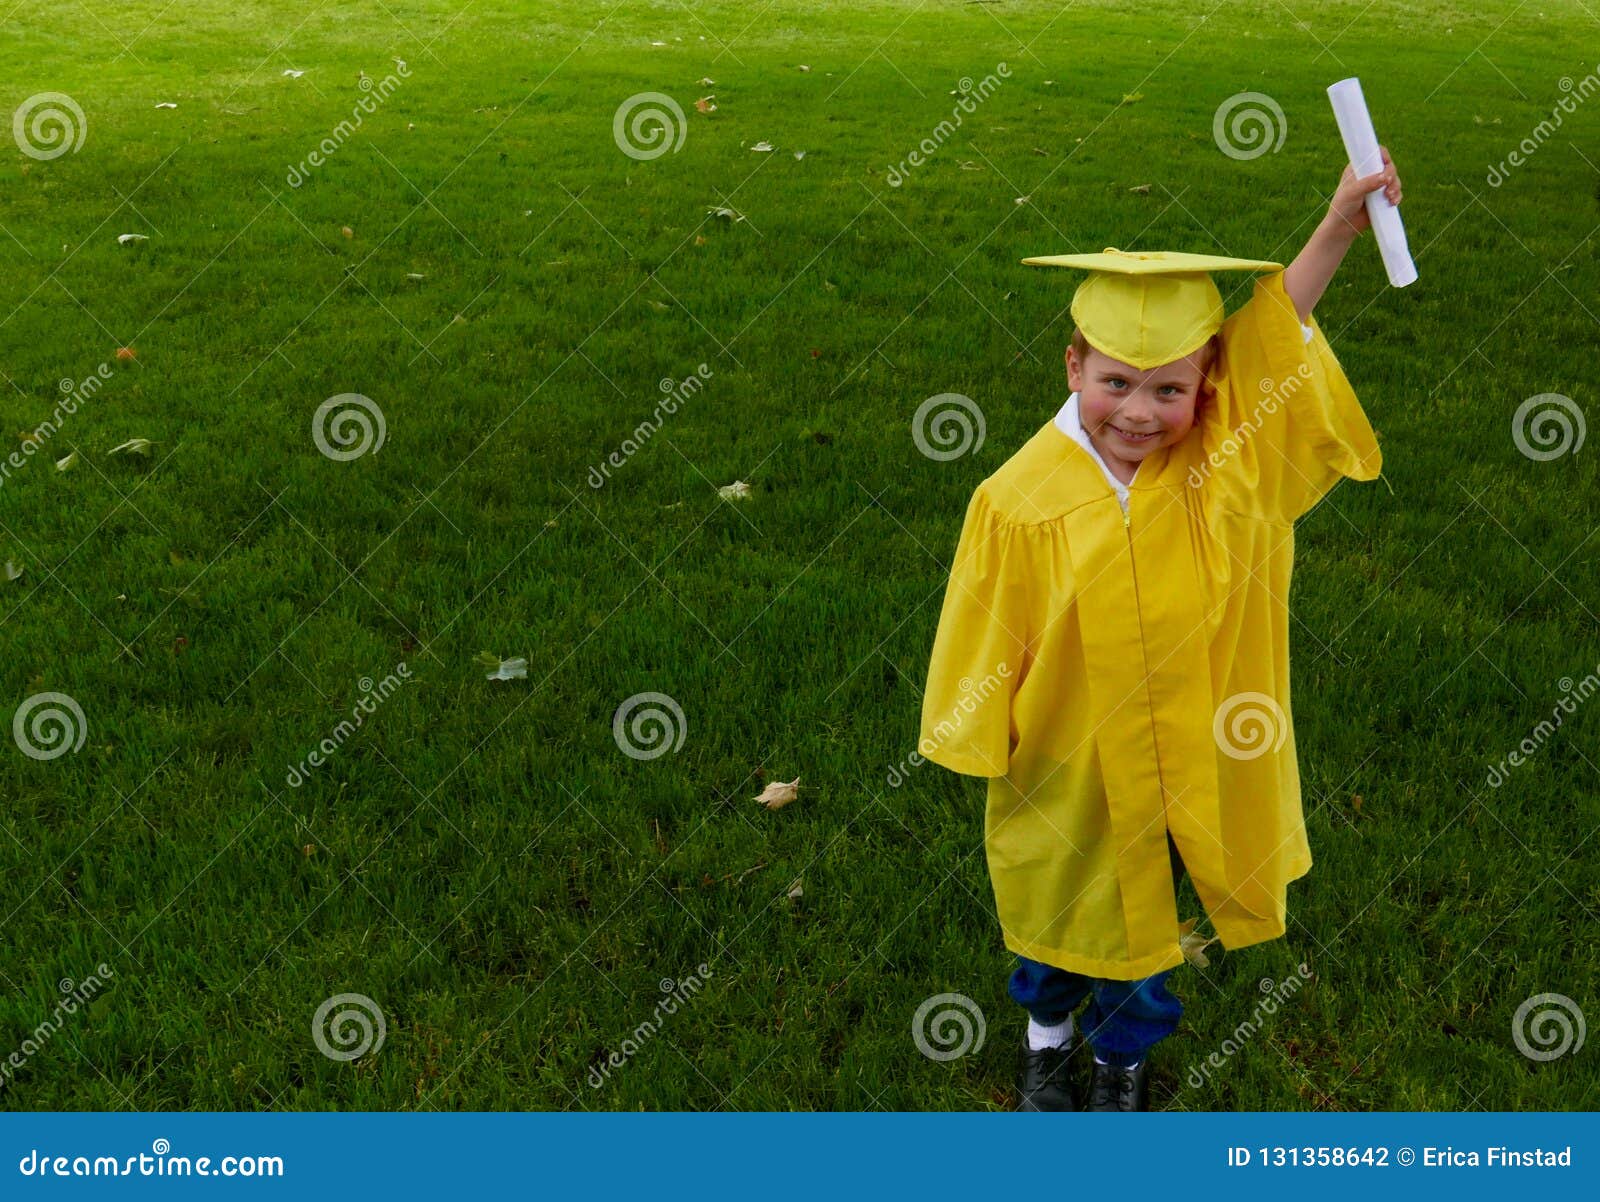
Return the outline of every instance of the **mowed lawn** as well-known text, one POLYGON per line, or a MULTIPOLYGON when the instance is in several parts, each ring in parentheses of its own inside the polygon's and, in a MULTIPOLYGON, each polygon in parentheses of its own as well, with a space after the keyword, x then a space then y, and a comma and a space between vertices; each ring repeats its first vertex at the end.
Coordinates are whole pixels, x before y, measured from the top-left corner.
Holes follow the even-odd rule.
POLYGON ((1316 311, 1382 439, 1384 479, 1340 486, 1300 524, 1294 591, 1294 704, 1314 869, 1291 889, 1289 935, 1174 974, 1187 1014, 1154 1059, 1153 1109, 1593 1109, 1600 1063, 1575 1026, 1599 1017, 1596 704, 1535 735, 1600 669, 1600 482, 1581 419, 1596 414, 1600 100, 1586 99, 1594 20, 1577 4, 1302 6, 1072 4, 469 4, 86 6, 25 0, 0 25, 6 111, 59 92, 81 109, 81 145, 50 158, 7 145, 0 202, 0 450, 20 452, 0 488, 0 683, 10 734, 0 758, 0 1106, 16 1109, 1007 1108, 1020 1027, 982 855, 983 783, 908 761, 948 563, 968 496, 1061 405, 1072 275, 1020 268, 1025 254, 1160 248, 1290 260, 1320 217, 1345 161, 1324 87, 1357 74, 1401 174, 1418 283, 1389 289, 1371 237, 1359 241, 1316 311), (948 460, 919 451, 912 415, 938 393, 968 396, 984 414, 983 442, 948 460), (1281 146, 1252 158, 1222 153, 1212 129, 1220 105, 1258 91, 1282 109, 1281 146), (677 103, 681 143, 654 158, 624 154, 613 127, 620 105, 650 91, 677 103), (954 1060, 921 1054, 912 1016, 937 994, 970 998, 985 1034, 954 1060), (1544 994, 1572 1026, 1566 1053, 1540 1060, 1518 1050, 1518 1007, 1544 994), (1573 428, 1561 454, 1525 455, 1512 434, 1518 407, 1543 393, 1573 428), (346 393, 370 399, 368 448, 330 442, 318 407, 346 393), (1252 1033, 1234 1039, 1263 992, 1306 965, 1311 978, 1252 1033), (1494 187, 1486 176, 1567 98, 1576 108, 1494 187), (962 80, 999 82, 954 128, 962 80), (483 657, 526 660, 526 678, 491 680, 483 657), (798 799, 772 810, 752 798, 799 777, 798 799), (1492 784, 1489 769, 1528 739, 1534 751, 1492 784))

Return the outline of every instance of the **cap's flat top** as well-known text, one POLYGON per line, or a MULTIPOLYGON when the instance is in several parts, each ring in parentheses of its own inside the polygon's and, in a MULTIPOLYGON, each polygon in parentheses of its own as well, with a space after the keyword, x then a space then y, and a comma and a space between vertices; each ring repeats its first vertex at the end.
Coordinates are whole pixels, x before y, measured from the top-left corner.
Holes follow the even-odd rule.
POLYGON ((1071 268, 1104 273, 1130 275, 1202 273, 1231 270, 1256 271, 1283 271, 1283 265, 1275 262, 1180 252, 1155 251, 1151 252, 1125 252, 1112 247, 1098 254, 1082 254, 1037 256, 1021 259, 1023 265, 1071 268))

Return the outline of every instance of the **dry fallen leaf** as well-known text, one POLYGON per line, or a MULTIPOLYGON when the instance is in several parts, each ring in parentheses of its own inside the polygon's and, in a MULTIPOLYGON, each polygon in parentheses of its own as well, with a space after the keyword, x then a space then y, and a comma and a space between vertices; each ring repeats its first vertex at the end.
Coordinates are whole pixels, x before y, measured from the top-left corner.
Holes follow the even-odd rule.
POLYGON ((1210 961, 1203 950, 1211 944, 1218 942, 1220 938, 1213 936, 1208 938, 1197 933, 1194 929, 1197 923, 1197 918, 1190 918, 1180 924, 1180 948, 1186 960, 1199 968, 1208 968, 1210 961))
POLYGON ((120 245, 127 245, 141 242, 145 242, 149 240, 147 235, 135 233, 127 233, 119 235, 117 239, 120 245))
POLYGON ((1136 103, 1144 99, 1144 94, 1137 92, 1124 95, 1121 103, 1128 104, 1136 103))
POLYGON ((500 661, 495 671, 487 673, 486 679, 493 680, 506 680, 527 679, 527 660, 523 656, 500 661))
POLYGON ((811 70, 810 66, 805 64, 801 64, 798 68, 801 72, 808 72, 811 70))
POLYGON ((803 895, 803 887, 801 878, 797 878, 792 884, 787 893, 788 899, 792 901, 800 899, 803 895))
POLYGON ((698 81, 699 86, 707 87, 714 86, 717 82, 708 77, 704 77, 698 81))
POLYGON ((135 437, 112 449, 107 453, 112 455, 125 453, 149 456, 152 440, 140 437, 135 437))
POLYGON ((735 209, 727 206, 713 206, 706 209, 707 214, 714 215, 719 218, 727 219, 735 223, 745 221, 744 215, 735 209))
POLYGON ((718 494, 722 499, 731 500, 747 499, 751 494, 750 485, 742 480, 737 480, 732 483, 718 488, 718 494))
POLYGON ((1129 188, 1129 192, 1140 194, 1149 194, 1152 185, 1147 183, 1129 188))
POLYGON ((354 232, 352 228, 348 226, 344 226, 341 230, 342 235, 348 239, 353 238, 354 236, 354 232))
POLYGON ((758 152, 765 153, 773 151, 776 148, 769 142, 764 140, 756 143, 748 148, 753 152, 758 152))
POLYGON ((800 777, 796 777, 792 782, 770 782, 763 790, 761 794, 753 799, 772 809, 782 808, 797 798, 800 777))
POLYGON ((717 111, 717 106, 714 102, 714 95, 708 95, 696 100, 695 107, 699 112, 705 114, 717 111))
POLYGON ((1020 197, 1015 198, 1014 203, 1019 206, 1025 204, 1031 199, 1031 195, 1025 195, 1020 197))
POLYGON ((77 461, 77 452, 74 451, 56 461, 56 467, 57 471, 65 471, 70 469, 77 461))
POLYGON ((154 105, 155 109, 176 109, 177 105, 173 102, 161 102, 154 105))
POLYGON ((9 558, 4 565, 5 580, 9 581, 18 579, 23 573, 23 569, 16 566, 9 558))
POLYGON ((794 152, 794 158, 797 160, 803 160, 807 152, 803 150, 798 150, 794 152))
POLYGON ((281 75, 292 79, 296 79, 304 75, 305 71, 290 68, 283 71, 281 75))

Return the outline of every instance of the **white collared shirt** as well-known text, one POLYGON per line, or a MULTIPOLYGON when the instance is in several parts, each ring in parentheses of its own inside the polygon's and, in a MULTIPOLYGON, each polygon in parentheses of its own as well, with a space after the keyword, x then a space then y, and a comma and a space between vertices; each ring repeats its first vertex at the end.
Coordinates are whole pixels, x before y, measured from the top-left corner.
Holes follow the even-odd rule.
MULTIPOLYGON (((1055 416, 1054 423, 1059 430, 1071 438, 1086 450, 1100 468, 1114 491, 1124 514, 1128 511, 1129 484, 1123 482, 1113 474, 1092 442, 1082 424, 1079 412, 1079 394, 1074 390, 1055 416)), ((1305 340, 1308 344, 1313 336, 1313 328, 1301 323, 1305 340)))

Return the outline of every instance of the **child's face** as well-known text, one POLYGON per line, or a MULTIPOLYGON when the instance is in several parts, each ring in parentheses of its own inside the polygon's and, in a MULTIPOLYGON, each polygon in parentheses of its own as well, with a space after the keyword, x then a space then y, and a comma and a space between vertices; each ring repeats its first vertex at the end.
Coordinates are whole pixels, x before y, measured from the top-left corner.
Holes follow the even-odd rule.
POLYGON ((1181 440, 1193 426, 1197 402, 1202 398, 1208 345, 1179 360, 1141 372, 1092 348, 1082 361, 1070 345, 1065 352, 1069 386, 1079 394, 1079 415, 1085 430, 1102 457, 1136 465, 1159 446, 1170 446, 1181 440))

